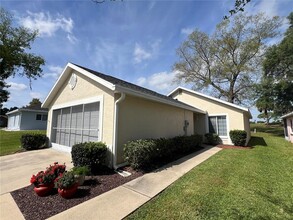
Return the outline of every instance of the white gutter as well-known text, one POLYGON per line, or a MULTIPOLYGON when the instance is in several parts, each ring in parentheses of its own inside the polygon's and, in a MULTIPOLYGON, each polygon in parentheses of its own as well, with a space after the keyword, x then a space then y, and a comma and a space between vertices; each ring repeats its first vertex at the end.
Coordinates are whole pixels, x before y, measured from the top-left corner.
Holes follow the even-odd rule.
POLYGON ((117 161, 117 147, 118 129, 118 123, 119 103, 123 101, 125 98, 125 93, 121 93, 121 97, 117 100, 115 101, 114 112, 114 130, 112 148, 112 164, 115 170, 116 169, 118 168, 116 163, 117 161))

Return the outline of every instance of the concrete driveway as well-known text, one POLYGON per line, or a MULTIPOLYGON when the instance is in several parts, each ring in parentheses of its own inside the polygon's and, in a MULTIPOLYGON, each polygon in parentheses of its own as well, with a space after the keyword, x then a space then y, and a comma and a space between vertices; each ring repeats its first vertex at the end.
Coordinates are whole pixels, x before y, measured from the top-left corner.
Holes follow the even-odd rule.
POLYGON ((68 170, 74 166, 71 162, 71 154, 54 150, 54 149, 49 148, 47 149, 39 150, 13 154, 14 155, 2 156, 0 158, 0 195, 2 195, 23 187, 30 185, 30 180, 31 176, 39 171, 43 170, 51 164, 55 162, 59 162, 61 164, 65 163, 68 170))

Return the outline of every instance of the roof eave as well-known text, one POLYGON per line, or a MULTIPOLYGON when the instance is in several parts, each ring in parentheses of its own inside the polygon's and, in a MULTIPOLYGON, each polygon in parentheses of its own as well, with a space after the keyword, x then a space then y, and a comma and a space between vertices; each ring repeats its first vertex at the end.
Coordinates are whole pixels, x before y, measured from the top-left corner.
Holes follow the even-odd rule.
POLYGON ((180 89, 191 93, 208 99, 230 106, 248 113, 251 119, 252 117, 252 116, 248 108, 247 108, 231 103, 218 99, 217 98, 206 95, 192 90, 184 88, 180 86, 176 88, 167 95, 170 96, 172 95, 180 89))
POLYGON ((291 112, 282 116, 280 117, 283 119, 288 117, 293 116, 293 112, 291 112))
POLYGON ((117 85, 115 87, 115 91, 118 92, 124 92, 124 93, 139 97, 147 99, 153 101, 170 105, 188 110, 199 113, 206 114, 206 112, 199 109, 197 109, 191 106, 189 106, 183 103, 182 104, 169 101, 165 99, 148 94, 135 90, 121 86, 117 85))
POLYGON ((20 109, 17 109, 13 110, 9 112, 6 113, 6 115, 9 115, 20 111, 20 109))

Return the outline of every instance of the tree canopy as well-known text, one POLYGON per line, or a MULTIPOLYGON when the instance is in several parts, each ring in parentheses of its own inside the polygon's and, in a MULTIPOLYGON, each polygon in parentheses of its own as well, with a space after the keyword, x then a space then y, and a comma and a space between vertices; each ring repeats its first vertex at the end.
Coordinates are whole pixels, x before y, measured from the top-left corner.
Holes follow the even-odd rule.
POLYGON ((30 102, 26 107, 31 108, 41 108, 42 102, 37 98, 33 98, 30 102))
POLYGON ((244 14, 239 14, 228 20, 224 20, 218 24, 214 33, 210 35, 199 30, 195 30, 181 46, 177 51, 180 60, 174 65, 174 69, 178 71, 177 80, 193 84, 193 89, 198 90, 206 90, 214 96, 225 100, 232 103, 242 103, 251 99, 255 82, 261 77, 261 67, 262 57, 266 48, 265 41, 278 35, 278 28, 281 22, 279 17, 268 18, 261 13, 253 16, 248 16, 244 14))
POLYGON ((263 111, 267 112, 271 110, 273 111, 275 115, 282 115, 287 113, 293 111, 293 13, 292 11, 288 17, 289 23, 289 27, 285 33, 284 37, 280 43, 271 47, 267 50, 263 64, 263 75, 261 83, 258 86, 258 97, 256 105, 261 112, 263 111), (266 104, 264 106, 264 99, 265 101, 266 104))
POLYGON ((13 18, 11 14, 2 8, 0 8, 0 106, 9 99, 9 92, 6 90, 9 86, 6 81, 9 77, 17 75, 27 77, 30 81, 30 87, 31 85, 31 80, 41 76, 42 71, 41 67, 45 62, 43 58, 32 53, 29 53, 32 44, 37 36, 37 31, 32 31, 28 29, 21 26, 16 28, 14 25, 13 18))

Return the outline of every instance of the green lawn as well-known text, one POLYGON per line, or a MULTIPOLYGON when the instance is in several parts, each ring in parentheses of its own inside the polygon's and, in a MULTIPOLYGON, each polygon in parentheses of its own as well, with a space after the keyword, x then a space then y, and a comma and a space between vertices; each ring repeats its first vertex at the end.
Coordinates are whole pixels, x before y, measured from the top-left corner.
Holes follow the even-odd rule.
POLYGON ((8 131, 0 130, 0 156, 11 154, 16 152, 16 151, 20 150, 20 138, 22 134, 31 133, 37 133, 46 134, 46 131, 39 131, 41 130, 35 131, 8 131))
POLYGON ((293 219, 293 144, 284 140, 283 134, 281 134, 282 128, 277 126, 252 125, 252 130, 255 128, 263 133, 252 133, 251 145, 256 148, 249 150, 225 149, 192 170, 177 181, 159 195, 143 206, 126 219, 283 219, 293 219))

